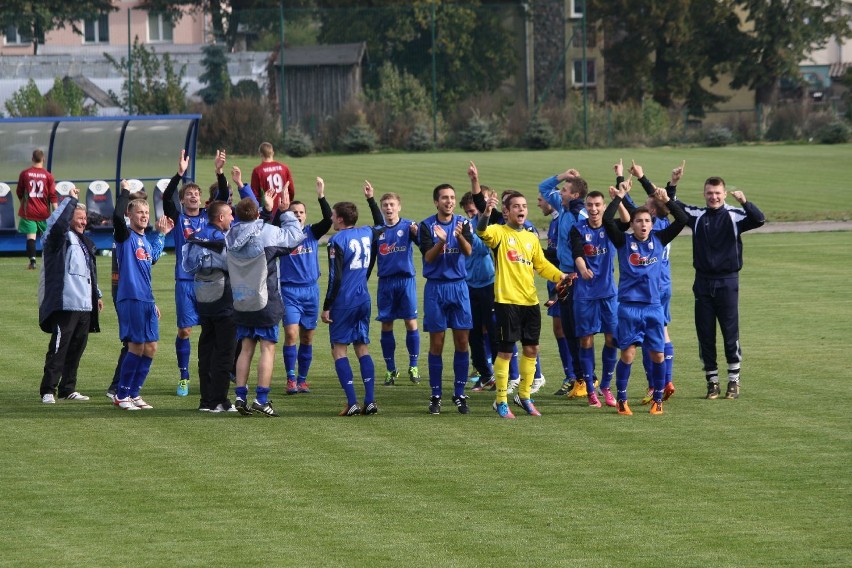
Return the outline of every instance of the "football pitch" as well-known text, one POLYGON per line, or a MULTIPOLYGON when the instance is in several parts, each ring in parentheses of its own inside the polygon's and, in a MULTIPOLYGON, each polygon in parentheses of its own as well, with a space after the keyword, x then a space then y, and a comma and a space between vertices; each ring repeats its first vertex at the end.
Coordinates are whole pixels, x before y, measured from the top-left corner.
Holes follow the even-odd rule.
MULTIPOLYGON (((24 257, 0 258, 0 316, 4 322, 0 399, 2 566, 230 566, 241 564, 296 566, 368 565, 373 566, 847 566, 852 552, 850 470, 852 451, 852 372, 843 354, 852 314, 850 232, 745 234, 745 267, 741 276, 741 341, 744 352, 741 399, 707 401, 693 327, 691 245, 687 235, 675 239, 671 256, 674 285, 671 333, 675 347, 674 395, 661 416, 651 417, 639 403, 645 387, 640 365, 635 365, 629 391, 634 417, 553 396, 562 376, 548 321, 543 320, 542 363, 548 382, 535 399, 543 417, 500 421, 490 407, 494 393, 472 393, 472 414, 463 417, 448 405, 440 416, 429 416, 425 371, 426 335, 421 342, 423 385, 377 386, 378 416, 338 418, 344 400, 328 350, 327 328, 318 324, 309 394, 285 396, 280 355, 276 361, 272 398, 281 419, 197 412, 197 380, 187 399, 174 396, 177 374, 174 351, 173 254, 163 257, 154 269, 154 293, 162 310, 160 347, 143 393, 155 410, 127 414, 112 408, 105 395, 120 347, 115 312, 107 300, 99 334, 92 334, 80 368, 79 390, 93 400, 41 405, 38 390, 48 337, 37 329, 38 272, 26 272, 24 257)), ((702 179, 718 172, 774 219, 850 218, 842 187, 851 172, 840 151, 824 158, 811 147, 618 151, 476 154, 483 183, 499 188, 516 186, 533 197, 538 180, 576 165, 598 189, 608 182, 613 161, 639 155, 649 176, 662 186, 671 168, 688 159, 682 199, 699 204, 702 179)), ((360 183, 367 177, 380 193, 391 190, 403 193, 403 215, 419 219, 433 212, 430 189, 443 180, 466 192, 468 154, 399 155, 309 158, 291 162, 300 199, 308 204, 309 221, 318 214, 310 179, 324 176, 330 201, 349 199, 361 206, 360 183)), ((372 325, 372 351, 380 384, 384 370, 378 343, 378 325, 372 325)), ((109 258, 99 258, 99 282, 109 299, 109 258)), ((405 363, 401 324, 397 323, 397 364, 405 363)), ((255 158, 236 159, 247 179, 255 158)), ((325 291, 326 259, 321 251, 321 291, 325 291)), ((531 220, 544 226, 542 215, 531 207, 531 220)), ((197 334, 193 331, 193 376, 197 334)))

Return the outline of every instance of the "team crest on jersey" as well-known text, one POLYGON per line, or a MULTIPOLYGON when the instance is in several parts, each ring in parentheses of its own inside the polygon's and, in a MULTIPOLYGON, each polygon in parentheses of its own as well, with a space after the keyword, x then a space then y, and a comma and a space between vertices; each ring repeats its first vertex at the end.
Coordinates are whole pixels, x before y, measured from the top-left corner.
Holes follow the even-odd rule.
POLYGON ((604 238, 605 234, 605 231, 600 231, 599 236, 600 238, 604 238))
POLYGON ((652 241, 651 243, 648 244, 649 249, 652 250, 654 249, 654 245, 652 241))
POLYGON ((515 239, 512 237, 510 237, 507 242, 510 246, 514 246, 516 243, 515 239))
POLYGON ((637 251, 638 249, 637 244, 634 242, 632 242, 630 246, 630 249, 634 251, 637 251))
POLYGON ((585 234, 585 240, 588 242, 590 242, 592 238, 592 235, 590 234, 585 234))
POLYGON ((334 259, 335 257, 335 248, 333 247, 329 247, 329 257, 330 259, 334 259))
POLYGON ((404 234, 404 231, 402 229, 398 229, 397 232, 397 236, 401 238, 404 234))

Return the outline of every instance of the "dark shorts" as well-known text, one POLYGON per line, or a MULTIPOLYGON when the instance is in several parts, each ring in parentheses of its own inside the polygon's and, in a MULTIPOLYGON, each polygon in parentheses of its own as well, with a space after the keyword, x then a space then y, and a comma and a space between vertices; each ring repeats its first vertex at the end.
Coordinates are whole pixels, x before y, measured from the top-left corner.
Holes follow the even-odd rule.
POLYGON ((519 340, 523 346, 538 345, 541 331, 541 313, 540 308, 537 304, 532 306, 523 306, 512 304, 503 304, 495 302, 494 306, 496 318, 497 339, 500 352, 512 352, 512 346, 519 340))

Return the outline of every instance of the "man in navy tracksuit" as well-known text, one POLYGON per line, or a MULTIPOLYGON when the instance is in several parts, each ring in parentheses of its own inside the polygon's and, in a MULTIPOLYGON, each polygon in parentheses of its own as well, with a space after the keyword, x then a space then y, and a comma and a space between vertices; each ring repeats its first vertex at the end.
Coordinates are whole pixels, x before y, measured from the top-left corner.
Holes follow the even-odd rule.
POLYGON ((704 184, 705 207, 682 205, 689 218, 688 224, 693 233, 693 263, 696 273, 693 289, 695 297, 695 322, 700 354, 707 381, 707 399, 717 399, 720 393, 716 352, 716 323, 717 319, 722 332, 725 354, 728 365, 728 382, 725 398, 732 399, 738 398, 741 356, 739 341, 738 312, 739 272, 743 264, 741 233, 760 227, 765 223, 765 216, 753 203, 748 202, 742 191, 733 191, 732 195, 743 207, 737 208, 725 204, 726 192, 724 179, 718 177, 709 177, 704 184))

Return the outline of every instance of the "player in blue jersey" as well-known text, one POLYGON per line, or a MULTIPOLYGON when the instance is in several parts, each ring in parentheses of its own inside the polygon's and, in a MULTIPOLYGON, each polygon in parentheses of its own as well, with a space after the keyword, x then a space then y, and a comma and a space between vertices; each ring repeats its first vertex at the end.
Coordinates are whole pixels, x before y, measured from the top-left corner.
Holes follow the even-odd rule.
MULTIPOLYGON (((147 237, 152 248, 152 265, 158 261, 164 249, 166 235, 174 228, 174 224, 168 217, 162 216, 156 223, 156 231, 151 232, 147 237)), ((118 384, 120 380, 123 362, 128 350, 127 342, 122 340, 122 346, 114 372, 112 380, 107 390, 106 395, 111 401, 115 401, 118 384)), ((115 252, 115 241, 111 251, 111 295, 114 308, 116 307, 119 275, 118 268, 118 258, 115 252)), ((142 186, 136 191, 132 191, 128 181, 124 179, 121 183, 121 187, 130 190, 128 201, 139 199, 147 202, 147 194, 142 186)), ((129 225, 129 219, 124 218, 125 225, 129 225)))
MULTIPOLYGON (((182 269, 182 249, 186 240, 206 226, 208 220, 206 210, 201 207, 201 189, 195 182, 188 182, 183 185, 178 193, 181 207, 178 208, 174 200, 175 193, 189 165, 189 156, 182 148, 178 164, 178 172, 171 178, 163 196, 163 214, 171 218, 175 225, 174 238, 176 259, 175 272, 175 298, 177 317, 177 335, 175 341, 175 350, 180 376, 176 392, 178 396, 187 396, 189 391, 189 363, 191 352, 190 335, 193 327, 200 323, 193 287, 193 276, 182 269)), ((225 152, 217 151, 214 164, 218 180, 224 180, 223 170, 225 162, 225 152)), ((220 191, 216 200, 227 202, 229 195, 226 179, 223 188, 220 181, 220 191)))
POLYGON ((329 324, 329 335, 336 372, 347 399, 346 407, 340 412, 339 416, 371 415, 379 412, 374 398, 375 372, 373 360, 368 351, 371 302, 367 281, 374 265, 378 239, 385 229, 381 227, 354 227, 358 219, 357 205, 350 202, 338 202, 332 208, 332 222, 337 233, 328 241, 329 280, 321 317, 323 322, 329 324), (347 354, 349 344, 353 344, 354 351, 359 361, 360 372, 365 391, 362 408, 358 404, 353 382, 353 373, 347 354))
MULTIPOLYGON (((471 256, 465 257, 466 275, 472 320, 472 327, 469 334, 469 347, 471 355, 471 362, 478 373, 479 377, 471 390, 477 392, 496 388, 493 367, 493 355, 496 351, 496 345, 492 344, 496 334, 494 315, 494 285, 495 269, 491 249, 473 232, 471 256)), ((462 197, 460 205, 474 227, 480 214, 474 202, 472 191, 462 197)), ((490 197, 494 193, 489 189, 479 188, 490 197)))
POLYGON ((619 266, 617 343, 621 353, 616 368, 617 406, 619 414, 632 415, 627 402, 627 388, 631 367, 638 344, 649 351, 652 359, 654 386, 651 414, 663 414, 662 400, 665 383, 664 345, 664 330, 665 320, 661 303, 660 286, 664 249, 684 228, 688 218, 677 202, 669 199, 664 189, 660 189, 655 192, 657 199, 668 204, 676 220, 673 224, 659 232, 652 230, 653 223, 650 212, 644 207, 637 208, 630 214, 632 234, 623 231, 614 218, 629 188, 628 183, 622 183, 614 191, 615 196, 604 213, 604 225, 609 238, 618 251, 619 266))
MULTIPOLYGON (((588 191, 588 185, 576 169, 572 168, 544 180, 539 185, 539 193, 559 214, 558 220, 557 247, 558 268, 563 272, 576 277, 576 272, 570 238, 570 228, 579 220, 588 216, 584 208, 584 200, 588 191)), ((575 376, 581 376, 579 349, 579 341, 576 333, 574 317, 574 285, 565 289, 564 296, 559 303, 562 326, 568 345, 575 376)), ((566 396, 572 398, 587 396, 585 381, 576 381, 566 396)), ((568 386, 563 382, 563 387, 568 386)))
POLYGON ((603 332, 605 339, 602 355, 602 375, 600 386, 607 406, 616 407, 616 401, 609 389, 617 358, 617 352, 613 335, 616 331, 618 303, 616 297, 617 292, 614 275, 614 254, 613 245, 605 231, 602 218, 605 206, 604 195, 596 190, 587 194, 584 204, 589 218, 578 221, 571 229, 570 238, 578 277, 574 283, 574 322, 579 341, 580 365, 582 369, 582 379, 586 384, 588 404, 593 407, 602 407, 596 393, 593 380, 595 366, 594 335, 603 332))
MULTIPOLYGON (((669 259, 671 244, 665 247, 662 261, 661 300, 665 316, 666 325, 664 329, 666 342, 664 347, 666 383, 663 397, 663 401, 668 400, 675 392, 673 381, 674 348, 669 333, 669 324, 671 320, 670 303, 672 290, 671 281, 671 273, 669 259)), ((654 196, 655 187, 651 181, 645 176, 643 168, 634 161, 630 169, 631 173, 637 177, 643 188, 649 196, 645 204, 651 214, 654 222, 653 229, 659 231, 670 225, 668 208, 663 204, 657 201, 654 196)), ((642 400, 642 405, 653 402, 653 387, 652 370, 650 354, 643 350, 643 362, 649 387, 646 395, 642 400)), ((685 160, 680 166, 673 169, 670 180, 666 186, 666 192, 670 199, 675 199, 677 185, 683 175, 685 164, 685 160)), ((616 167, 616 173, 619 173, 619 163, 616 167)), ((626 198, 625 205, 630 200, 626 198)))
POLYGON ((469 219, 454 213, 456 205, 455 189, 450 184, 445 183, 437 186, 433 191, 433 201, 437 212, 421 222, 418 231, 423 259, 423 275, 426 280, 424 288, 424 312, 423 329, 430 334, 428 362, 431 393, 429 413, 439 415, 441 408, 443 363, 442 358, 446 329, 452 329, 455 350, 453 359, 454 385, 453 401, 460 413, 467 414, 469 409, 464 391, 467 380, 470 361, 468 351, 469 333, 472 323, 466 277, 465 257, 471 254, 472 231, 469 219))
POLYGON ((383 194, 380 199, 380 210, 372 198, 374 188, 366 181, 365 190, 375 225, 384 225, 386 231, 379 236, 376 260, 378 277, 377 300, 378 314, 376 319, 381 322, 380 343, 387 370, 384 385, 394 385, 399 376, 395 360, 396 341, 393 330, 394 320, 403 319, 406 331, 406 346, 408 354, 408 378, 414 384, 421 382, 418 365, 420 348, 420 336, 417 321, 417 294, 413 250, 419 242, 417 234, 418 226, 416 222, 400 217, 401 197, 393 192, 383 194))
POLYGON ((153 408, 140 397, 140 391, 150 370, 157 347, 159 336, 159 310, 155 303, 151 282, 152 248, 145 235, 149 219, 149 207, 146 201, 139 199, 129 200, 130 193, 123 182, 113 217, 114 236, 119 278, 116 294, 116 308, 119 324, 119 338, 128 343, 128 352, 124 358, 113 404, 124 410, 136 410, 153 408), (124 223, 125 214, 129 220, 129 224, 124 223))
MULTIPOLYGON (((559 388, 554 394, 558 396, 563 396, 569 393, 573 388, 576 376, 567 338, 565 336, 562 324, 558 294, 554 283, 547 281, 548 299, 545 304, 547 314, 551 317, 553 333, 556 341, 564 374, 564 378, 559 388)), ((544 215, 551 217, 547 234, 547 244, 544 250, 545 258, 558 267, 559 261, 557 252, 559 221, 559 212, 550 205, 540 194, 537 199, 537 205, 544 215)))
POLYGON ((332 210, 324 195, 324 180, 316 177, 316 192, 322 216, 320 221, 306 226, 306 205, 300 201, 291 202, 289 208, 302 226, 305 238, 290 254, 279 258, 279 274, 284 310, 282 324, 284 329, 283 358, 286 375, 286 393, 290 395, 311 392, 307 379, 313 357, 313 340, 319 315, 319 239, 328 233, 332 226, 332 210))
MULTIPOLYGON (((236 367, 235 408, 244 416, 254 413, 271 417, 279 416, 268 399, 279 333, 279 326, 284 310, 279 287, 278 257, 288 254, 305 239, 305 235, 300 224, 292 213, 286 210, 289 206, 289 195, 285 190, 280 197, 279 208, 285 211, 280 217, 280 228, 262 221, 254 196, 243 198, 235 208, 237 223, 233 224, 225 237, 228 267, 234 304, 233 318, 237 326, 236 337, 241 344, 236 367), (256 398, 249 408, 247 404, 247 380, 255 350, 260 344, 260 357, 257 368, 256 398)), ((267 190, 263 206, 270 214, 275 194, 274 190, 267 190)))

